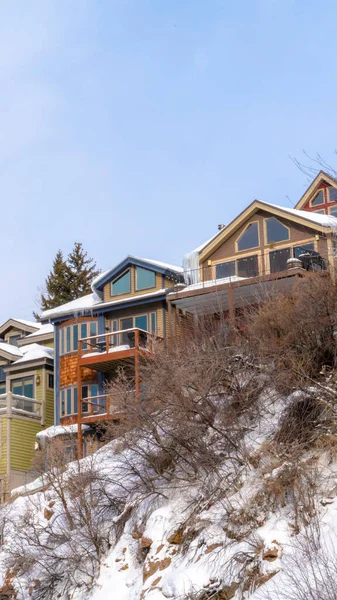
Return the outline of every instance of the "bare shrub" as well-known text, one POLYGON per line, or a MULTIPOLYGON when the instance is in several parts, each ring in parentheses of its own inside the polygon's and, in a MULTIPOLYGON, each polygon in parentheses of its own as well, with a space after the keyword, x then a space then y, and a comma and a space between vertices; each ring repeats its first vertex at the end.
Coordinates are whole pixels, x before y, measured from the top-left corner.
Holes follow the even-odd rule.
POLYGON ((323 366, 333 367, 336 362, 336 340, 335 336, 337 313, 337 285, 335 281, 329 274, 308 273, 305 277, 297 280, 290 296, 278 294, 251 311, 247 311, 247 336, 256 354, 273 366, 275 380, 286 392, 299 386, 306 385, 310 379, 318 376, 323 366))
POLYGON ((97 453, 81 461, 76 460, 69 465, 62 449, 63 442, 54 438, 40 454, 36 462, 42 468, 45 491, 25 498, 22 511, 18 514, 7 511, 4 533, 5 544, 4 549, 6 566, 16 574, 15 582, 25 590, 29 589, 29 597, 35 600, 51 600, 66 593, 70 589, 78 588, 84 591, 91 589, 96 578, 102 556, 107 550, 111 542, 115 522, 124 509, 124 502, 113 477, 103 471, 97 453))
POLYGON ((334 534, 327 535, 323 538, 320 533, 319 525, 305 529, 302 534, 294 537, 291 545, 287 548, 288 556, 283 561, 284 568, 267 586, 263 586, 256 594, 257 600, 337 600, 337 567, 336 538, 334 534))

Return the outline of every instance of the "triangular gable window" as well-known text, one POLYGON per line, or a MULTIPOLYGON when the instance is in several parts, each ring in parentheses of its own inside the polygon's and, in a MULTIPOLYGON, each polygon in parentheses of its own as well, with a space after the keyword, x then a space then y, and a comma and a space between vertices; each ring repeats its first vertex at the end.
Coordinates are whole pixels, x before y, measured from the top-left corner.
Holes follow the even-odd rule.
POLYGON ((314 206, 324 204, 324 194, 323 190, 320 190, 316 195, 314 199, 311 201, 311 205, 314 206))
POLYGON ((131 289, 131 281, 130 270, 128 270, 113 282, 112 281, 111 288, 111 295, 114 296, 123 294, 130 293, 131 289))

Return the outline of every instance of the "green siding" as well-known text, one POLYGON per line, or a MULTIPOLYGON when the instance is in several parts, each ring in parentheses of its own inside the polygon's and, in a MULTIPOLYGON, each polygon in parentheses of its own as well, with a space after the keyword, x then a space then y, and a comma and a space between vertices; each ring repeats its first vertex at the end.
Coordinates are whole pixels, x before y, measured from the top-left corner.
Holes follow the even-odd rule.
POLYGON ((46 341, 42 341, 38 343, 40 344, 47 347, 54 348, 54 340, 50 340, 46 341))
POLYGON ((1 418, 0 421, 0 475, 6 474, 7 462, 7 423, 8 419, 6 418, 1 418))
POLYGON ((31 421, 20 419, 13 417, 11 424, 11 449, 10 453, 11 463, 11 468, 14 469, 26 471, 31 469, 31 464, 34 453, 34 448, 36 440, 36 435, 41 429, 40 422, 31 421))
POLYGON ((52 426, 54 423, 54 392, 52 389, 46 388, 46 427, 52 426))

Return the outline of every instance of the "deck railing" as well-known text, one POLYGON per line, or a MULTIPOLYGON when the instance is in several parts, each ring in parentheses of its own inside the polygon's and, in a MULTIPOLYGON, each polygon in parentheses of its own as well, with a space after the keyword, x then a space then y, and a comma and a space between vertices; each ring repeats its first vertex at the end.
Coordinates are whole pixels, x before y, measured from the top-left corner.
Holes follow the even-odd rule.
POLYGON ((99 356, 101 354, 110 354, 113 361, 113 353, 115 352, 133 349, 153 352, 157 341, 161 340, 160 337, 145 330, 138 328, 124 329, 126 330, 111 331, 101 334, 90 336, 79 340, 78 345, 79 357, 99 356))
MULTIPOLYGON (((243 257, 237 256, 212 265, 201 266, 197 268, 185 269, 184 274, 184 284, 179 283, 174 286, 174 292, 184 289, 187 286, 192 289, 201 289, 224 283, 233 283, 245 279, 268 276, 297 267, 309 271, 323 271, 327 269, 329 264, 328 259, 328 254, 323 256, 318 252, 307 248, 304 243, 303 247, 299 245, 289 245, 289 247, 278 249, 277 247, 271 248, 261 253, 252 251, 251 255, 243 257), (299 262, 295 265, 293 259, 298 259, 299 262)), ((308 245, 314 245, 311 241, 308 245)))
POLYGON ((43 419, 43 403, 33 398, 33 399, 28 397, 15 394, 9 391, 9 392, 0 395, 0 414, 4 412, 10 415, 13 411, 19 411, 27 416, 32 416, 36 418, 43 419))

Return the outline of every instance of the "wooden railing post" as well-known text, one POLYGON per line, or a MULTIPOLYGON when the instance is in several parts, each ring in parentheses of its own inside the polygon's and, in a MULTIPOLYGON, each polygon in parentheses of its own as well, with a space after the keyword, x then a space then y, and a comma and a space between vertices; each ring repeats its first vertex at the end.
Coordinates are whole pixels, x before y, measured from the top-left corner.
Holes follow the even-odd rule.
POLYGON ((77 384, 78 392, 77 390, 78 402, 78 413, 77 417, 78 429, 78 459, 81 459, 83 456, 83 446, 82 423, 81 424, 82 417, 82 389, 81 374, 81 370, 80 359, 82 355, 82 341, 80 340, 78 344, 77 367, 77 384))

